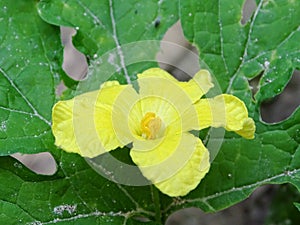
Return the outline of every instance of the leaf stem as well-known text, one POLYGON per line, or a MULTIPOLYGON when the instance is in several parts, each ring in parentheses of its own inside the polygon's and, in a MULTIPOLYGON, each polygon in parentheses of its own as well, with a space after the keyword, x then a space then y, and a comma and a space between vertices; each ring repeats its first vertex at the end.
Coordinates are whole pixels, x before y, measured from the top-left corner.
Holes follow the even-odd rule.
POLYGON ((151 185, 151 189, 153 201, 155 209, 155 220, 160 223, 162 222, 162 217, 160 204, 159 193, 158 189, 153 185, 151 185))

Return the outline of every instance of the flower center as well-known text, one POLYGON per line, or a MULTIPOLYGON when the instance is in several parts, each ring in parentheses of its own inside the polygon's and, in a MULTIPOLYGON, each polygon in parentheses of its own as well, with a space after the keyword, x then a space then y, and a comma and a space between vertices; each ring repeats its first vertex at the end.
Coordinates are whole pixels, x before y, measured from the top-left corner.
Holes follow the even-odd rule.
POLYGON ((158 117, 157 117, 155 113, 151 112, 147 112, 141 121, 141 125, 142 137, 146 139, 154 139, 158 137, 161 132, 162 124, 162 120, 158 117))

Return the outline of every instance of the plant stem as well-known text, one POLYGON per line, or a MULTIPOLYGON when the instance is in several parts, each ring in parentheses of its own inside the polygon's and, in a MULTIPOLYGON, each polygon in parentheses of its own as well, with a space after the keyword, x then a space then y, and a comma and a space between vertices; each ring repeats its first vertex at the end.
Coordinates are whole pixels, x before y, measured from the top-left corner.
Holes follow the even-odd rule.
POLYGON ((160 223, 162 223, 162 218, 160 206, 159 192, 157 188, 152 185, 151 186, 152 196, 154 204, 155 210, 155 220, 160 223))

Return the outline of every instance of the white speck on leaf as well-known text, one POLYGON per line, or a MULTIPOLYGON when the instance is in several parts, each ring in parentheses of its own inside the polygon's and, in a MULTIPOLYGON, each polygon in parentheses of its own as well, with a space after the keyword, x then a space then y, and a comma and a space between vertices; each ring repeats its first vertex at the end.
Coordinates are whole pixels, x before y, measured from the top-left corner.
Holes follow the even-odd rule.
POLYGON ((270 79, 266 79, 267 84, 268 83, 271 83, 273 81, 270 79))
POLYGON ((267 68, 269 68, 270 62, 269 61, 265 61, 264 63, 264 67, 267 68))
POLYGON ((55 214, 62 215, 65 210, 67 212, 71 215, 76 211, 77 207, 77 205, 71 205, 65 204, 67 205, 62 205, 54 207, 53 211, 54 213, 55 214))
POLYGON ((23 167, 21 166, 23 165, 17 162, 15 162, 14 165, 15 168, 22 169, 23 167))
POLYGON ((0 127, 1 132, 2 131, 6 131, 7 127, 6 126, 6 121, 2 121, 0 127))

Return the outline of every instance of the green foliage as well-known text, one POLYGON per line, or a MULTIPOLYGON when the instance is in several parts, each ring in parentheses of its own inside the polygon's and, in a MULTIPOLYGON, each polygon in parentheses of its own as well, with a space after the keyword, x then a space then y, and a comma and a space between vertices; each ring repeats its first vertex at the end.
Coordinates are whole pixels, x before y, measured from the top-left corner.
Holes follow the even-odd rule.
MULTIPOLYGON (((100 176, 80 157, 76 155, 59 152, 55 157, 60 163, 56 174, 50 177, 37 175, 25 168, 15 160, 9 157, 1 157, 0 180, 1 191, 0 196, 1 211, 0 220, 2 224, 24 224, 28 223, 33 224, 69 224, 73 221, 79 224, 140 224, 140 220, 135 220, 134 216, 154 218, 153 205, 148 203, 153 201, 150 193, 151 187, 136 187, 122 186, 118 184, 110 182, 106 179, 100 176)), ((145 224, 151 225, 156 223, 149 222, 145 224)))
POLYGON ((143 221, 147 224, 160 224, 170 214, 180 208, 195 206, 207 211, 216 211, 230 206, 246 198, 255 188, 264 184, 275 184, 290 183, 300 189, 300 109, 296 110, 290 118, 278 124, 266 124, 261 121, 259 109, 262 102, 281 93, 300 61, 299 42, 300 1, 293 0, 279 0, 275 1, 257 0, 257 7, 250 20, 245 24, 241 24, 243 1, 217 0, 208 1, 188 0, 183 1, 165 0, 157 1, 117 0, 86 1, 72 0, 43 0, 39 2, 32 0, 2 0, 0 4, 0 105, 0 202, 0 222, 4 224, 139 224, 143 221), (155 188, 150 186, 140 187, 123 186, 112 182, 99 175, 79 156, 62 152, 55 147, 51 129, 51 108, 56 100, 55 91, 57 85, 62 79, 72 90, 63 97, 69 97, 82 92, 97 89, 102 82, 108 79, 117 79, 122 83, 136 80, 136 73, 156 64, 154 60, 159 47, 158 42, 173 23, 180 19, 186 37, 199 48, 201 65, 210 70, 220 84, 222 91, 236 95, 246 103, 251 116, 256 120, 257 132, 254 140, 246 140, 227 132, 222 147, 213 163, 209 173, 197 188, 185 197, 172 199, 158 192, 155 188), (62 51, 58 26, 69 26, 77 29, 77 34, 74 38, 74 45, 88 57, 90 66, 87 78, 76 86, 76 82, 66 76, 61 69, 62 51), (15 152, 33 153, 47 151, 52 153, 57 163, 57 172, 52 176, 36 175, 7 155, 15 152), (253 97, 248 80, 261 74, 258 91, 253 97), (143 45, 136 48, 130 42, 154 40, 148 47, 143 45), (141 59, 148 58, 147 62, 137 62, 131 55, 141 50, 141 59), (116 57, 111 64, 101 63, 110 60, 112 56, 116 57))
POLYGON ((0 51, 0 103, 0 116, 1 120, 0 133, 0 155, 7 155, 15 152, 32 153, 46 151, 53 146, 53 139, 51 131, 51 110, 52 106, 55 101, 55 87, 59 81, 59 74, 62 74, 61 67, 62 50, 60 42, 59 29, 44 22, 39 17, 35 8, 36 4, 35 1, 22 1, 0 1, 1 16, 0 25, 0 38, 1 42, 0 51))

